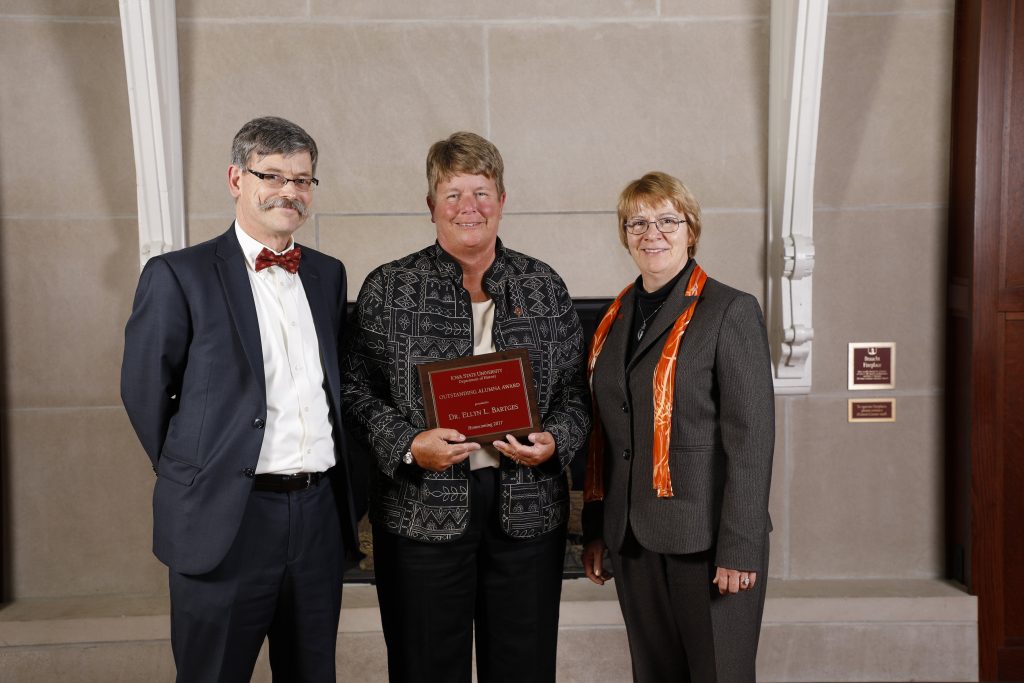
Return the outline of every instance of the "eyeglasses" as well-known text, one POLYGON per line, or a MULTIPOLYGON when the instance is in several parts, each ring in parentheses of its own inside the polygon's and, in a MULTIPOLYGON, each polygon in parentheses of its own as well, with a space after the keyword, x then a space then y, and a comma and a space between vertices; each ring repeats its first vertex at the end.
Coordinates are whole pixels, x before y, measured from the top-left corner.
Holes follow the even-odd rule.
POLYGON ((319 183, 318 179, 314 177, 308 178, 287 178, 281 175, 258 172, 247 168, 246 170, 263 182, 269 187, 275 189, 281 189, 289 182, 293 183, 297 190, 304 192, 311 192, 319 183))
POLYGON ((627 232, 634 235, 642 235, 647 232, 649 225, 653 225, 662 233, 671 233, 676 232, 681 224, 688 222, 684 219, 669 217, 664 217, 653 221, 649 221, 642 219, 632 219, 624 223, 624 227, 627 232))

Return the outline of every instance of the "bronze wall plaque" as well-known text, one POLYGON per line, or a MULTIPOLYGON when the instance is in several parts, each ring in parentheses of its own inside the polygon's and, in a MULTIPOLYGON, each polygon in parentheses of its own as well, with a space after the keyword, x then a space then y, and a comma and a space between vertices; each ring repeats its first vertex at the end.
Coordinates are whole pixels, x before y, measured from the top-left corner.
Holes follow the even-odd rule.
POLYGON ((876 398, 872 399, 848 399, 848 422, 895 422, 895 398, 876 398))

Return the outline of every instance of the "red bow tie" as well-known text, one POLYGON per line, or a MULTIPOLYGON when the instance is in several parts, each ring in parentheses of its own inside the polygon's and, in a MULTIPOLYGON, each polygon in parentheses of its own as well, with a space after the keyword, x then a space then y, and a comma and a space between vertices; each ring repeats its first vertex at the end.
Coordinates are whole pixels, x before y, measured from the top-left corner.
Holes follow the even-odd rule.
POLYGON ((267 248, 263 248, 257 256, 255 260, 255 270, 258 272, 273 265, 277 265, 291 273, 296 273, 299 267, 301 256, 301 250, 297 245, 290 250, 280 255, 275 254, 267 248))

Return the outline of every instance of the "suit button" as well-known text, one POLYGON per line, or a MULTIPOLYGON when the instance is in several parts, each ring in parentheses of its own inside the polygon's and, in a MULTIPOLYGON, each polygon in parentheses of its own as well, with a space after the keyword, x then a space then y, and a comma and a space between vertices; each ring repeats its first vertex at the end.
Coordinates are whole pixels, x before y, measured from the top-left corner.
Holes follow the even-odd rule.
POLYGON ((255 478, 255 468, 244 468, 241 473, 248 478, 255 478))
POLYGON ((622 412, 624 413, 628 413, 629 411, 629 407, 627 402, 623 402, 621 408, 622 412))
POLYGON ((263 429, 265 425, 265 421, 261 418, 256 418, 252 423, 253 428, 258 429, 263 429))
POLYGON ((625 460, 629 460, 631 455, 631 451, 628 448, 623 450, 622 455, 623 459, 625 460))

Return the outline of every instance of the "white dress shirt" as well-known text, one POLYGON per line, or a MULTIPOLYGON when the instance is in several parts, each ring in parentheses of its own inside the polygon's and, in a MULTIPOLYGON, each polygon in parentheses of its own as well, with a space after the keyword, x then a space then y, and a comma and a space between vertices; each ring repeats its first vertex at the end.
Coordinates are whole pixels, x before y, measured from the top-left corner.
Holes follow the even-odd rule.
MULTIPOLYGON (((276 265, 255 271, 255 258, 265 246, 244 232, 235 221, 235 232, 245 259, 258 319, 266 384, 267 412, 265 431, 256 472, 285 474, 326 471, 336 463, 332 430, 317 337, 309 304, 300 277, 276 265)), ((285 251, 295 248, 293 242, 285 251)))

